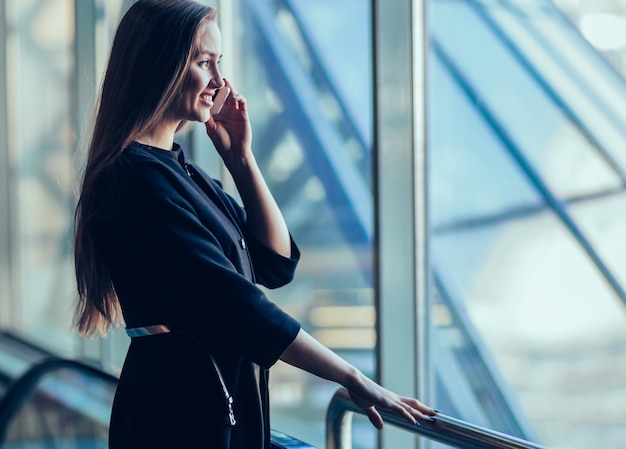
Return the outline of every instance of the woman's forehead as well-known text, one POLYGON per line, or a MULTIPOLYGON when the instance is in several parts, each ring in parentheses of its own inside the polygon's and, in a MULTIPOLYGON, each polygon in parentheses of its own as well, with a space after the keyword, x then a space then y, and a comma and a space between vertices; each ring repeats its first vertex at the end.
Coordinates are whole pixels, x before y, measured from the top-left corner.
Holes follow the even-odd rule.
POLYGON ((219 56, 221 55, 222 45, 222 37, 216 20, 210 20, 202 23, 199 28, 196 39, 195 46, 195 52, 199 54, 203 54, 219 56))

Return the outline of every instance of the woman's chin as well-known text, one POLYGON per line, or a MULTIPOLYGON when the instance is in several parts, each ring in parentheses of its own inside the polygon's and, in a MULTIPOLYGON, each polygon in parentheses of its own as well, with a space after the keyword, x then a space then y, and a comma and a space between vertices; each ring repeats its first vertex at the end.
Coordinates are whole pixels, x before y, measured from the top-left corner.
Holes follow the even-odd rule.
POLYGON ((208 122, 211 116, 210 112, 208 109, 206 112, 204 111, 197 113, 193 120, 196 121, 200 123, 204 123, 208 122))

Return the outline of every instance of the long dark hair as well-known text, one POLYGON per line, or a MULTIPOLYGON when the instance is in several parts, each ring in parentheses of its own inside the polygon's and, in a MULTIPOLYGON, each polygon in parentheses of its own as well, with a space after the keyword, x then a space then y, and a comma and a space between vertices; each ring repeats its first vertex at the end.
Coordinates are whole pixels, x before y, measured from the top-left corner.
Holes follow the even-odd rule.
POLYGON ((121 155, 124 148, 139 135, 154 128, 166 117, 170 108, 175 104, 191 59, 200 25, 217 18, 215 9, 192 0, 139 0, 130 8, 121 21, 115 36, 97 105, 94 123, 74 221, 74 251, 78 298, 75 314, 75 324, 82 335, 104 334, 110 326, 122 324, 121 310, 108 268, 98 248, 95 229, 99 205, 97 193, 105 173, 121 155))

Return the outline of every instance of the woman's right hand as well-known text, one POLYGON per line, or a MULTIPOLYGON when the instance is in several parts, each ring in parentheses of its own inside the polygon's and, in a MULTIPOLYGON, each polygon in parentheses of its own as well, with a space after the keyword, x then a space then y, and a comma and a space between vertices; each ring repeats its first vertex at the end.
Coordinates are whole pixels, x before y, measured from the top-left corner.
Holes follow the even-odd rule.
POLYGON ((230 94, 227 98, 220 112, 214 116, 212 115, 205 124, 206 130, 208 135, 213 142, 218 152, 228 167, 230 168, 231 164, 239 161, 243 161, 252 156, 252 133, 247 108, 247 104, 245 98, 239 94, 234 85, 224 78, 225 86, 230 89, 230 94))

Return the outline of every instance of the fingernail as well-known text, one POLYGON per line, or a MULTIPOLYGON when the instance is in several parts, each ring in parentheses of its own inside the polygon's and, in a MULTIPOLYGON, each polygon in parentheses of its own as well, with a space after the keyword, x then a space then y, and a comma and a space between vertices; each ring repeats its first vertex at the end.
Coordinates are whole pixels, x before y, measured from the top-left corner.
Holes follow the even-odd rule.
POLYGON ((440 413, 440 410, 436 409, 433 409, 434 412, 439 413, 440 413))
POLYGON ((414 419, 416 426, 421 426, 421 424, 418 420, 414 418, 414 419))
POLYGON ((435 416, 429 416, 430 421, 433 421, 431 422, 437 421, 437 417, 435 416))

